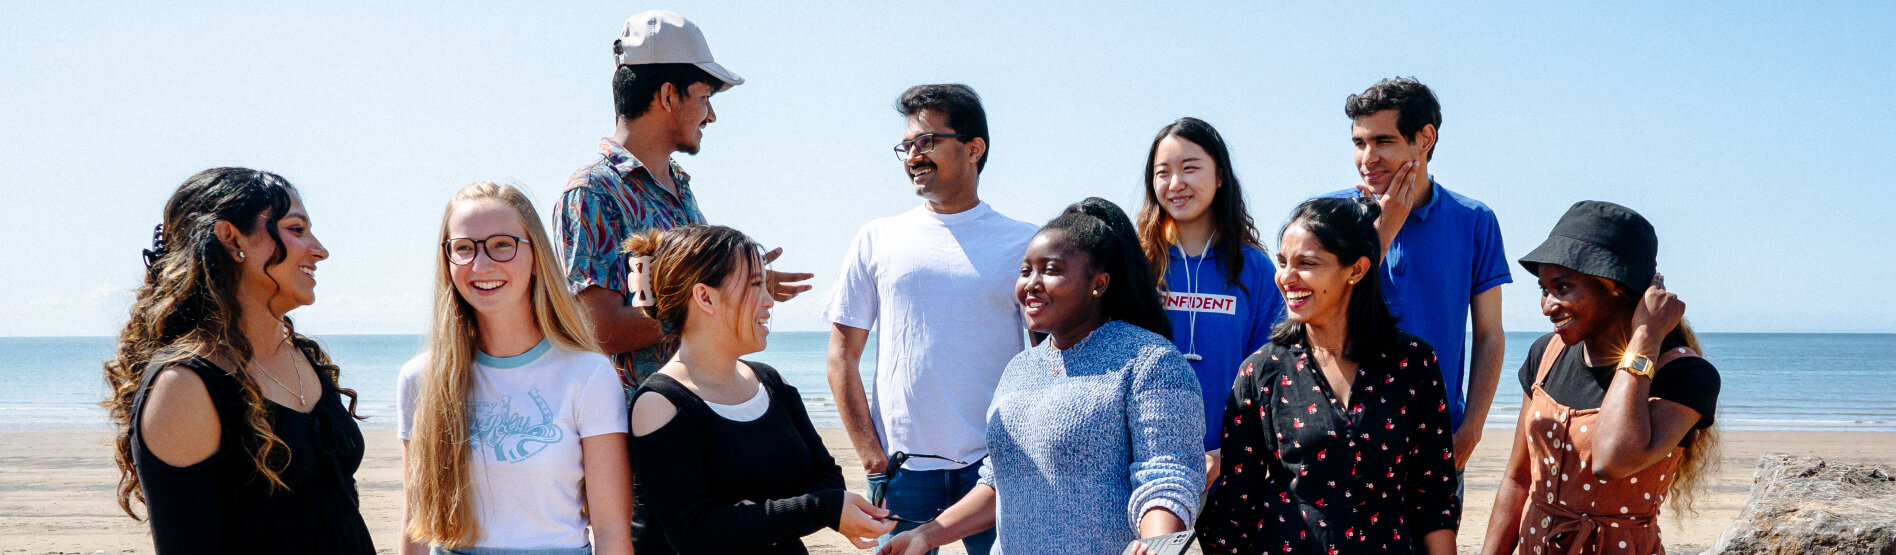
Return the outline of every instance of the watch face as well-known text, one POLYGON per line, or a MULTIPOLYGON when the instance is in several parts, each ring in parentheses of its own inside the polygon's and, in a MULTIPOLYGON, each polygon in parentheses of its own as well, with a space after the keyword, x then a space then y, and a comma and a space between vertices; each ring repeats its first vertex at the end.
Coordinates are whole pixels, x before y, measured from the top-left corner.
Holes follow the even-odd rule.
POLYGON ((1653 361, 1647 357, 1641 356, 1632 356, 1621 362, 1620 369, 1636 374, 1650 378, 1653 374, 1653 361))

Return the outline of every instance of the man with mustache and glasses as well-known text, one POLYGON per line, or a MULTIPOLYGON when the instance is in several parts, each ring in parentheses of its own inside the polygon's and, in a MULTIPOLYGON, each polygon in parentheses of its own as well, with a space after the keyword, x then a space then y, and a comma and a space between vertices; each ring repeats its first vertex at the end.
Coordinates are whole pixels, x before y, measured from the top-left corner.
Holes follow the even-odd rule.
POLYGON ((1479 439, 1499 380, 1505 337, 1501 326, 1501 285, 1512 282, 1497 218, 1487 205, 1442 187, 1427 170, 1436 148, 1442 117, 1439 101, 1428 87, 1411 78, 1383 79, 1360 94, 1348 96, 1344 111, 1351 120, 1357 170, 1364 182, 1355 188, 1331 193, 1336 197, 1373 196, 1383 208, 1376 223, 1385 253, 1381 279, 1388 307, 1399 320, 1397 326, 1433 345, 1444 376, 1453 434, 1457 481, 1479 439), (1464 355, 1464 337, 1472 316, 1473 348, 1464 355))
MULTIPOLYGON (((621 252, 620 243, 636 232, 707 223, 690 188, 690 178, 670 157, 675 151, 695 155, 700 149, 705 126, 718 120, 709 100, 714 94, 743 83, 743 79, 714 61, 704 37, 696 25, 676 13, 654 9, 630 17, 612 48, 618 65, 612 80, 616 124, 613 135, 601 141, 599 159, 574 174, 555 206, 557 246, 569 282, 606 354, 613 357, 629 402, 638 385, 671 358, 679 346, 675 330, 666 330, 643 312, 638 285, 627 278, 639 263, 621 252)), ((794 283, 811 275, 769 271, 766 276, 775 301, 784 302, 811 287, 794 283)), ((766 254, 766 262, 780 254, 780 249, 766 254)))
MULTIPOLYGON (((978 94, 963 84, 935 84, 912 87, 901 95, 895 107, 906 119, 905 133, 894 149, 922 205, 906 212, 874 220, 862 227, 846 255, 839 278, 826 303, 824 318, 833 324, 828 355, 828 377, 841 416, 874 490, 885 487, 886 507, 903 520, 926 521, 958 500, 976 485, 985 448, 986 413, 1003 369, 1025 346, 1024 322, 1013 291, 1025 249, 1039 227, 1006 217, 979 199, 976 189, 989 149, 987 122, 978 94), (866 398, 858 367, 871 328, 879 330, 873 396, 866 398), (896 452, 910 455, 897 472, 888 462, 896 452)), ((987 554, 996 538, 991 529, 962 540, 970 554, 987 554)), ((881 541, 917 525, 905 521, 881 541)))

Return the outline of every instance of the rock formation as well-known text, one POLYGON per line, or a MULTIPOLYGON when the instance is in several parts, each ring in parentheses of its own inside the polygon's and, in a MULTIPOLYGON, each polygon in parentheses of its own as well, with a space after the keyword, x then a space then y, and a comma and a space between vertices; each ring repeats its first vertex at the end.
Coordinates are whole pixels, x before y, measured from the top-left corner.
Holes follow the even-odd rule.
POLYGON ((1723 532, 1706 554, 1896 554, 1896 467, 1882 464, 1832 465, 1819 458, 1775 453, 1763 455, 1754 476, 1754 485, 1746 505, 1733 523, 1723 532))

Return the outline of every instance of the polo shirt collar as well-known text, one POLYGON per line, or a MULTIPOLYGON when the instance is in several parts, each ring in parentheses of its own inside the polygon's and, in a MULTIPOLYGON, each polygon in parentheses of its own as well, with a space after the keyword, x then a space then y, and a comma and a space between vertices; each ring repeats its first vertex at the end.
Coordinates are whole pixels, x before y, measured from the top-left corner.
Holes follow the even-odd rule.
POLYGON ((1430 200, 1423 205, 1412 209, 1410 213, 1410 217, 1419 220, 1425 221, 1429 218, 1433 211, 1442 201, 1444 195, 1444 191, 1434 179, 1430 175, 1430 200))

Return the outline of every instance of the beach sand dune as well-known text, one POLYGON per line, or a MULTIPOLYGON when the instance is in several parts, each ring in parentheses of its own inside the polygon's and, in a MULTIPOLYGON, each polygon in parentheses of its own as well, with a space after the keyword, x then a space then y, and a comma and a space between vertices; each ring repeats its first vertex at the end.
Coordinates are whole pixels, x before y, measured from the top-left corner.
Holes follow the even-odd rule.
MULTIPOLYGON (((0 430, 0 553, 150 553, 150 539, 145 525, 126 516, 113 501, 118 475, 111 461, 111 433, 97 430, 0 430)), ((1662 523, 1669 550, 1675 553, 1694 553, 1705 550, 1744 505, 1757 459, 1766 451, 1814 455, 1838 462, 1896 462, 1896 433, 1838 432, 1726 432, 1720 468, 1697 503, 1698 514, 1678 519, 1668 515, 1662 523)), ((382 552, 393 553, 400 521, 400 443, 389 430, 367 430, 368 452, 357 478, 365 517, 382 552)), ((1512 437, 1510 429, 1489 429, 1468 471, 1468 502, 1460 537, 1463 553, 1475 553, 1484 534, 1495 487, 1506 461, 1512 437)), ((863 474, 842 430, 822 429, 824 440, 843 467, 851 489, 864 491, 863 474)), ((816 554, 860 554, 834 531, 823 531, 805 539, 816 554)), ((952 547, 944 552, 962 553, 952 547)))

